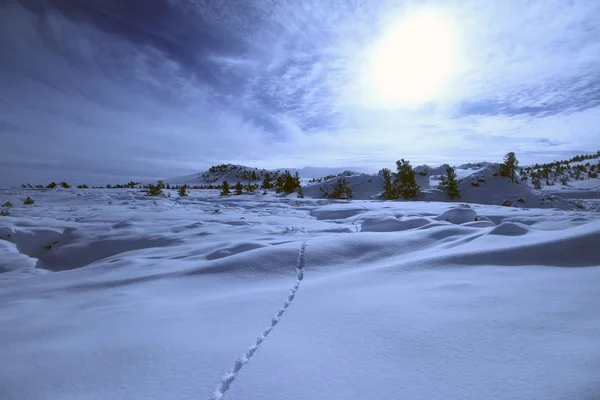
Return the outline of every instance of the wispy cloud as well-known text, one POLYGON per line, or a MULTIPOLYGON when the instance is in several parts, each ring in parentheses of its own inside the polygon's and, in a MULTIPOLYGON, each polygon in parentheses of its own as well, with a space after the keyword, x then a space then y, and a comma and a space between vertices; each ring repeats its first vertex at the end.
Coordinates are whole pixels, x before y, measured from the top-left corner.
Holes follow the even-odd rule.
POLYGON ((600 30, 594 18, 600 14, 600 4, 596 0, 569 2, 558 0, 488 2, 483 0, 411 2, 407 1, 369 2, 348 0, 291 2, 269 0, 208 2, 196 0, 150 0, 141 7, 137 2, 53 0, 42 4, 27 0, 0 6, 0 158, 11 179, 58 179, 94 174, 101 178, 156 177, 188 173, 219 162, 238 162, 270 167, 316 165, 366 165, 377 169, 403 156, 424 163, 498 159, 508 150, 521 151, 532 161, 600 146, 600 30), (369 67, 371 50, 387 29, 403 17, 424 8, 437 11, 453 25, 457 38, 457 62, 451 76, 434 100, 408 107, 381 103, 366 95, 363 77, 369 67))

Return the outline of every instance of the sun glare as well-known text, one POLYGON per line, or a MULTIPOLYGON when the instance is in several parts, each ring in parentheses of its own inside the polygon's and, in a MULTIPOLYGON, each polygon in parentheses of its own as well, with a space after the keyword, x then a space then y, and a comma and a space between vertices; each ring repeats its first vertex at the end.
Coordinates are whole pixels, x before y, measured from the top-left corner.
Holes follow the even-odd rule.
POLYGON ((391 28, 375 47, 371 60, 370 77, 370 84, 379 98, 386 103, 399 104, 413 104, 420 103, 434 99, 444 82, 451 72, 454 60, 455 40, 449 24, 439 15, 429 12, 423 12, 409 16, 391 28))

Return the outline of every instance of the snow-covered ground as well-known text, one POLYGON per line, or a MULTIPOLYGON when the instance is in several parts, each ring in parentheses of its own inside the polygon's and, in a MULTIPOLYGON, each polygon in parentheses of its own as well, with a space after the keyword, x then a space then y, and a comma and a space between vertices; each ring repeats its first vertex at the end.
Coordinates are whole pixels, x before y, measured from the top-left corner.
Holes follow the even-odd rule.
POLYGON ((515 208, 487 205, 430 202, 332 201, 309 199, 286 199, 260 193, 222 198, 214 191, 194 191, 186 198, 150 198, 134 190, 2 190, 0 203, 13 202, 8 215, 0 218, 0 400, 73 399, 273 399, 277 400, 430 399, 600 399, 600 214, 594 212, 515 208), (35 199, 35 205, 21 205, 27 195, 35 199))

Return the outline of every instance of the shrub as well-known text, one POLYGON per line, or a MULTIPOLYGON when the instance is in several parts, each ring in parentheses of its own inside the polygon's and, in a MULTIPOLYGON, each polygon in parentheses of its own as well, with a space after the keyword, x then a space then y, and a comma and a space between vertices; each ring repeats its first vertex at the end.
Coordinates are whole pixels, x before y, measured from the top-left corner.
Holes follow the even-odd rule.
POLYGON ((9 201, 6 202, 1 205, 1 207, 6 208, 12 208, 14 204, 9 201))
POLYGON ((222 189, 220 193, 222 196, 226 196, 230 195, 230 187, 227 181, 223 181, 222 188, 222 189))
POLYGON ((64 181, 63 180, 60 184, 61 187, 67 189, 71 187, 69 184, 64 181))
POLYGON ((502 206, 504 206, 508 207, 512 206, 512 202, 509 200, 505 200, 502 204, 502 206))
POLYGON ((8 216, 9 214, 8 210, 1 210, 0 212, 0 216, 8 216))
POLYGON ((24 201, 23 205, 30 205, 34 204, 34 200, 32 199, 28 196, 24 201))
POLYGON ((352 189, 348 181, 344 178, 339 178, 337 182, 333 184, 333 190, 331 194, 325 189, 321 187, 322 196, 327 198, 334 199, 351 199, 353 196, 352 189))
POLYGON ((517 201, 520 203, 525 203, 525 200, 523 198, 519 198, 517 201))
POLYGON ((187 185, 182 185, 178 190, 178 194, 180 197, 184 197, 188 196, 187 187, 187 185))
POLYGON ((243 186, 239 180, 234 187, 235 192, 234 195, 241 195, 243 192, 243 186))
POLYGON ((261 189, 263 189, 267 190, 272 188, 273 186, 271 181, 271 177, 269 173, 266 173, 263 181, 261 187, 261 189))
POLYGON ((150 196, 164 196, 164 194, 162 190, 163 187, 164 189, 164 185, 162 185, 162 181, 159 181, 157 185, 149 184, 148 183, 148 188, 147 195, 150 196))
POLYGON ((585 207, 581 204, 579 204, 575 206, 577 207, 575 208, 580 209, 585 209, 585 207))
POLYGON ((287 170, 277 177, 276 182, 276 192, 278 193, 283 192, 287 194, 293 193, 300 185, 300 177, 297 171, 294 176, 287 170))
POLYGON ((480 185, 479 183, 475 182, 471 182, 471 185, 477 187, 481 186, 480 185))
POLYGON ((58 185, 54 182, 49 183, 46 187, 46 188, 51 189, 58 187, 56 186, 58 185))
POLYGON ((57 244, 58 244, 59 241, 56 241, 52 242, 52 243, 45 246, 44 247, 45 249, 50 250, 57 244))

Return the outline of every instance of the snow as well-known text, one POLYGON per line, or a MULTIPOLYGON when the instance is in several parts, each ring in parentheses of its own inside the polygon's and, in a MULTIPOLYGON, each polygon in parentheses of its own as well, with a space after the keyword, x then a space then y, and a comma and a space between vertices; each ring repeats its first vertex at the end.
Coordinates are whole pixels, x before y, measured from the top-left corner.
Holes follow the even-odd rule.
POLYGON ((10 200, 15 206, 0 221, 0 399, 5 400, 69 399, 275 399, 282 400, 347 399, 599 399, 600 331, 600 214, 592 211, 551 208, 517 208, 494 205, 435 202, 334 201, 261 194, 220 197, 218 191, 192 190, 188 198, 150 198, 135 190, 18 190, 0 190, 0 204, 10 200), (35 205, 21 205, 27 195, 35 199, 35 205))

